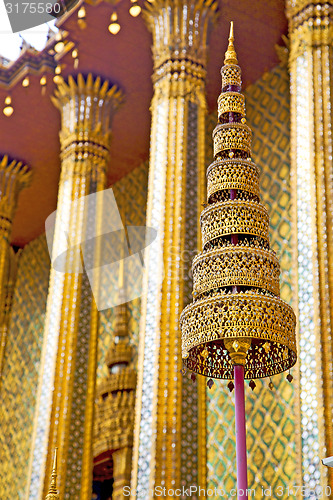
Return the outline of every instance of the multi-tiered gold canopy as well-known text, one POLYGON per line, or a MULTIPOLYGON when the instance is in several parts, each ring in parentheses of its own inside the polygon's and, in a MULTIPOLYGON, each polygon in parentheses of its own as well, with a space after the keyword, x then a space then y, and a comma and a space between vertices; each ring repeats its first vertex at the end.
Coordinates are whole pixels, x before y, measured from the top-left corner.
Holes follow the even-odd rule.
POLYGON ((280 267, 276 255, 269 247, 269 217, 266 209, 259 201, 259 169, 251 160, 251 129, 246 125, 244 96, 241 92, 241 73, 233 43, 233 26, 231 25, 229 44, 222 70, 222 91, 218 99, 218 124, 213 132, 214 160, 207 170, 207 206, 201 213, 201 226, 203 250, 193 261, 193 303, 186 307, 181 316, 182 342, 182 352, 185 365, 192 371, 209 377, 233 379, 233 365, 245 365, 245 378, 250 379, 270 376, 287 370, 296 363, 295 316, 292 308, 279 298, 279 283, 280 267))

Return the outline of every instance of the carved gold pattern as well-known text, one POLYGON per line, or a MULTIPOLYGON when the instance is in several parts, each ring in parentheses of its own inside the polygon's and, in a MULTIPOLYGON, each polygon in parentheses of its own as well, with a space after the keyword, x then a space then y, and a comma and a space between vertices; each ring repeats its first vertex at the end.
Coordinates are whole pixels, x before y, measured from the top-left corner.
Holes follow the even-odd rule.
MULTIPOLYGON (((75 497, 84 500, 91 499, 91 467, 97 342, 99 317, 86 274, 80 274, 81 268, 80 242, 85 240, 86 225, 84 205, 85 196, 105 188, 111 120, 116 109, 120 102, 121 94, 114 86, 110 88, 108 82, 101 83, 100 78, 93 79, 90 74, 86 80, 79 74, 76 83, 71 76, 68 84, 61 82, 53 102, 61 110, 62 126, 60 137, 62 152, 62 168, 60 178, 53 253, 60 249, 65 232, 73 246, 66 256, 71 266, 72 273, 60 273, 51 268, 40 376, 29 477, 29 495, 36 498, 40 494, 46 495, 48 478, 51 470, 50 450, 57 446, 59 458, 60 498, 67 499, 75 497)), ((96 224, 102 219, 101 206, 96 204, 96 224)), ((98 262, 99 248, 97 244, 93 256, 94 262, 98 262)), ((99 280, 96 272, 95 280, 99 280)))
POLYGON ((250 287, 267 290, 279 297, 279 285, 280 267, 276 256, 274 252, 252 247, 238 247, 234 249, 230 247, 220 248, 200 254, 194 258, 192 266, 193 278, 193 295, 197 297, 213 289, 236 285, 240 285, 250 287))
POLYGON ((233 112, 241 114, 243 116, 245 116, 245 100, 244 95, 234 92, 230 92, 226 93, 221 93, 218 99, 218 114, 219 118, 223 113, 229 112, 233 112))
POLYGON ((299 318, 299 332, 300 368, 298 372, 300 417, 298 427, 302 449, 301 471, 303 484, 307 487, 333 485, 333 469, 321 467, 318 450, 325 450, 325 456, 333 455, 333 434, 332 411, 333 406, 332 295, 332 199, 332 77, 333 1, 287 1, 287 13, 289 24, 290 42, 289 65, 291 80, 291 121, 293 222, 297 231, 293 243, 294 278, 296 283, 294 298, 299 318), (304 395, 311 393, 311 400, 304 395))
MULTIPOLYGON (((204 119, 206 108, 204 85, 206 57, 207 27, 216 16, 217 3, 203 0, 191 0, 183 4, 168 0, 159 0, 147 5, 144 16, 153 35, 154 81, 154 95, 151 106, 152 114, 149 184, 147 210, 147 225, 161 229, 161 234, 147 251, 147 279, 143 287, 145 299, 142 304, 137 400, 136 409, 136 430, 134 440, 132 486, 137 498, 152 499, 152 489, 156 485, 163 485, 170 489, 180 485, 183 477, 190 484, 198 484, 198 446, 205 447, 205 426, 198 422, 197 385, 183 387, 180 373, 181 363, 181 348, 179 325, 180 311, 190 298, 190 290, 183 278, 183 270, 190 268, 190 261, 182 258, 185 249, 196 250, 198 238, 197 218, 199 214, 198 195, 202 193, 204 182, 204 119)), ((199 474, 204 484, 206 480, 206 470, 200 458, 199 474)), ((201 386, 200 397, 205 394, 201 386)))
MULTIPOLYGON (((215 272, 210 274, 207 270, 209 266, 199 266, 194 285, 204 283, 209 275, 207 290, 203 295, 194 290, 194 302, 184 308, 180 318, 182 337, 182 354, 185 365, 193 372, 212 378, 233 378, 233 365, 238 364, 244 365, 245 377, 250 379, 271 376, 285 371, 296 363, 295 315, 291 307, 279 298, 278 293, 265 290, 266 284, 260 277, 268 270, 263 261, 259 261, 262 272, 258 274, 257 289, 248 290, 253 271, 250 267, 247 284, 243 275, 244 267, 238 247, 242 247, 251 253, 251 246, 248 246, 248 238, 257 237, 250 244, 261 247, 263 240, 269 250, 269 236, 268 231, 269 219, 267 211, 258 200, 246 200, 250 193, 241 193, 241 199, 236 199, 240 192, 230 189, 230 200, 220 202, 210 197, 210 205, 202 211, 200 219, 202 236, 203 252, 195 261, 193 267, 205 259, 212 264, 218 253, 208 254, 210 249, 219 251, 222 246, 226 256, 233 254, 231 266, 226 258, 224 262, 215 260, 215 272), (223 283, 220 269, 223 265, 228 279, 223 283), (269 342, 270 350, 266 349, 269 342)), ((248 158, 251 154, 251 130, 238 122, 242 116, 230 110, 226 112, 228 123, 220 123, 226 117, 219 115, 219 123, 213 132, 214 160, 218 158, 222 151, 227 151, 229 156, 248 158)), ((230 39, 225 61, 234 64, 237 58, 230 55, 233 35, 231 24, 230 39)), ((222 93, 230 93, 228 89, 222 89, 222 93)), ((255 259, 259 254, 254 250, 255 259)), ((275 261, 275 272, 278 265, 275 261)))
POLYGON ((269 242, 269 218, 268 213, 265 207, 259 203, 252 201, 232 201, 228 201, 215 203, 207 207, 202 213, 200 219, 201 223, 203 247, 205 248, 208 243, 216 239, 236 233, 255 236, 269 242))
POLYGON ((207 196, 208 202, 212 202, 212 195, 221 191, 233 189, 247 192, 253 194, 253 196, 259 199, 259 169, 255 164, 247 160, 231 159, 227 161, 218 160, 212 163, 207 169, 207 196))
POLYGON ((217 125, 213 133, 214 153, 214 157, 217 158, 219 154, 225 151, 236 150, 241 150, 250 156, 251 150, 251 131, 248 126, 240 123, 235 123, 231 124, 227 123, 217 125))

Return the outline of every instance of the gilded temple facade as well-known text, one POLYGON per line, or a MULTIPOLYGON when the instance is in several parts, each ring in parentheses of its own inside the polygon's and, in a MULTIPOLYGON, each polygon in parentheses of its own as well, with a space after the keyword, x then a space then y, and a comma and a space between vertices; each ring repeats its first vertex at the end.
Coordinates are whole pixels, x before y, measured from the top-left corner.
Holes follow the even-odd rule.
MULTIPOLYGON (((165 498, 176 498, 176 490, 193 487, 190 498, 201 498, 198 487, 210 492, 210 498, 229 498, 236 484, 234 417, 234 395, 223 380, 213 384, 182 365, 180 313, 193 299, 193 281, 197 287, 196 267, 191 271, 192 260, 205 267, 197 255, 202 247, 199 219, 201 212, 210 213, 205 202, 217 194, 211 191, 212 136, 217 114, 211 104, 222 90, 220 73, 216 96, 212 90, 212 65, 219 50, 219 68, 223 66, 231 8, 228 1, 194 0, 155 0, 142 5, 142 16, 130 20, 126 39, 122 2, 116 2, 120 33, 103 35, 99 24, 114 7, 103 2, 80 2, 59 21, 64 49, 57 53, 58 39, 49 38, 47 49, 38 54, 26 48, 14 66, 0 66, 0 91, 10 94, 15 116, 19 114, 17 88, 28 75, 49 114, 54 113, 60 149, 47 153, 58 162, 57 202, 46 229, 23 246, 16 244, 15 213, 21 218, 20 202, 41 173, 24 151, 0 142, 0 319, 0 498, 32 500, 156 499, 158 487, 165 490, 165 498), (145 81, 153 83, 146 106, 151 111, 149 153, 132 162, 131 145, 145 125, 140 110, 140 93, 124 83, 121 76, 132 71, 119 59, 119 76, 112 78, 108 57, 123 49, 136 31, 149 41, 141 47, 150 57, 145 81), (111 186, 125 231, 116 232, 122 244, 89 236, 99 232, 109 209, 105 197, 97 197, 92 211, 87 198, 106 192, 111 186), (113 307, 99 308, 100 280, 111 284, 100 293, 114 294, 113 307), (143 265, 142 275, 124 272, 127 260, 135 254, 143 265), (121 264, 112 270, 104 262, 103 245, 108 245, 108 259, 121 264), (126 294, 142 280, 142 291, 129 301, 126 294), (155 230, 153 239, 145 243, 144 227, 155 230), (115 183, 110 176, 115 164, 121 172, 115 183), (101 33, 91 42, 94 22, 101 33), (132 247, 131 230, 136 230, 136 246, 132 247), (125 156, 119 157, 118 141, 125 156), (103 42, 107 53, 98 50, 103 42)), ((333 455, 332 292, 332 96, 332 25, 333 1, 287 0, 281 9, 288 34, 288 46, 277 50, 284 60, 248 81, 243 92, 247 103, 246 123, 252 131, 252 153, 248 163, 253 166, 255 200, 266 206, 271 225, 269 239, 281 265, 280 298, 296 311, 296 338, 297 364, 291 370, 292 384, 281 374, 256 381, 254 390, 245 383, 249 486, 260 499, 270 489, 272 498, 333 498, 332 470, 323 466, 320 459, 333 455)), ((249 66, 241 40, 246 34, 244 20, 234 11, 235 45, 244 74, 249 66)), ((5 130, 10 116, 0 118, 0 130, 5 130)), ((270 280, 278 294, 278 275, 270 280)), ((261 16, 254 6, 249 16, 261 16)))

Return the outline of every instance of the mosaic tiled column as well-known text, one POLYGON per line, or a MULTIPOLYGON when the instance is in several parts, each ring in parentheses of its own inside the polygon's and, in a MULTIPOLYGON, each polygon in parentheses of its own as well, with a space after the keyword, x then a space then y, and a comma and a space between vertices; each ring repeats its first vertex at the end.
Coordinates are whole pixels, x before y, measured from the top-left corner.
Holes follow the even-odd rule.
POLYGON ((153 57, 154 61, 151 142, 147 213, 147 226, 158 230, 158 237, 147 249, 146 259, 147 273, 142 301, 135 432, 133 457, 132 490, 134 497, 146 499, 154 497, 154 488, 159 485, 167 491, 186 485, 204 484, 206 476, 206 441, 204 435, 206 423, 204 415, 198 414, 205 409, 205 405, 198 401, 198 392, 204 395, 201 383, 182 378, 181 343, 179 316, 183 308, 191 299, 191 281, 189 272, 192 258, 198 247, 198 217, 204 197, 204 125, 206 108, 204 87, 205 75, 207 30, 216 13, 216 2, 201 0, 178 1, 168 0, 159 0, 147 5, 144 16, 153 37, 153 57))
POLYGON ((10 244, 13 218, 17 207, 18 197, 21 189, 29 185, 32 173, 29 167, 15 160, 9 161, 7 156, 3 156, 0 161, 0 384, 1 386, 2 369, 5 352, 6 340, 10 317, 11 308, 16 277, 17 265, 17 258, 10 244))
MULTIPOLYGON (((294 266, 296 282, 295 293, 295 303, 298 307, 300 373, 299 371, 300 394, 299 401, 301 416, 299 425, 302 451, 302 472, 304 486, 311 489, 333 487, 333 470, 322 467, 320 458, 333 455, 333 344, 332 340, 333 316, 333 187, 332 138, 332 111, 333 1, 288 0, 287 7, 290 36, 291 116, 292 149, 291 149, 294 216, 294 266)), ((333 494, 326 490, 327 497, 333 498, 333 494)))
MULTIPOLYGON (((86 196, 104 189, 106 185, 106 175, 109 153, 111 120, 121 98, 121 92, 114 86, 110 88, 107 81, 102 84, 100 78, 94 80, 90 74, 86 80, 79 74, 76 81, 69 76, 69 83, 60 83, 53 102, 61 111, 62 125, 60 136, 62 161, 52 254, 52 263, 66 247, 61 270, 51 267, 40 374, 27 497, 32 500, 45 498, 52 465, 53 449, 58 446, 58 486, 61 499, 91 500, 92 476, 92 443, 98 321, 98 312, 86 273, 82 271, 82 242, 96 234, 101 215, 99 204, 94 212, 87 214, 86 196)), ((96 246, 94 252, 94 259, 98 258, 96 246)))

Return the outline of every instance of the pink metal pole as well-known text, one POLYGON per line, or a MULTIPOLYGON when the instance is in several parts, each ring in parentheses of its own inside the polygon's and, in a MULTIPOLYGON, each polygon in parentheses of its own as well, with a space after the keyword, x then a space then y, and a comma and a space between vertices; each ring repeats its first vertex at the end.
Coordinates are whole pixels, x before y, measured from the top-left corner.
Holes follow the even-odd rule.
POLYGON ((247 471, 247 462, 246 439, 245 405, 244 380, 244 367, 241 365, 235 365, 234 368, 235 394, 235 417, 236 439, 236 450, 237 472, 237 483, 238 499, 243 498, 248 498, 247 492, 248 488, 247 471))

